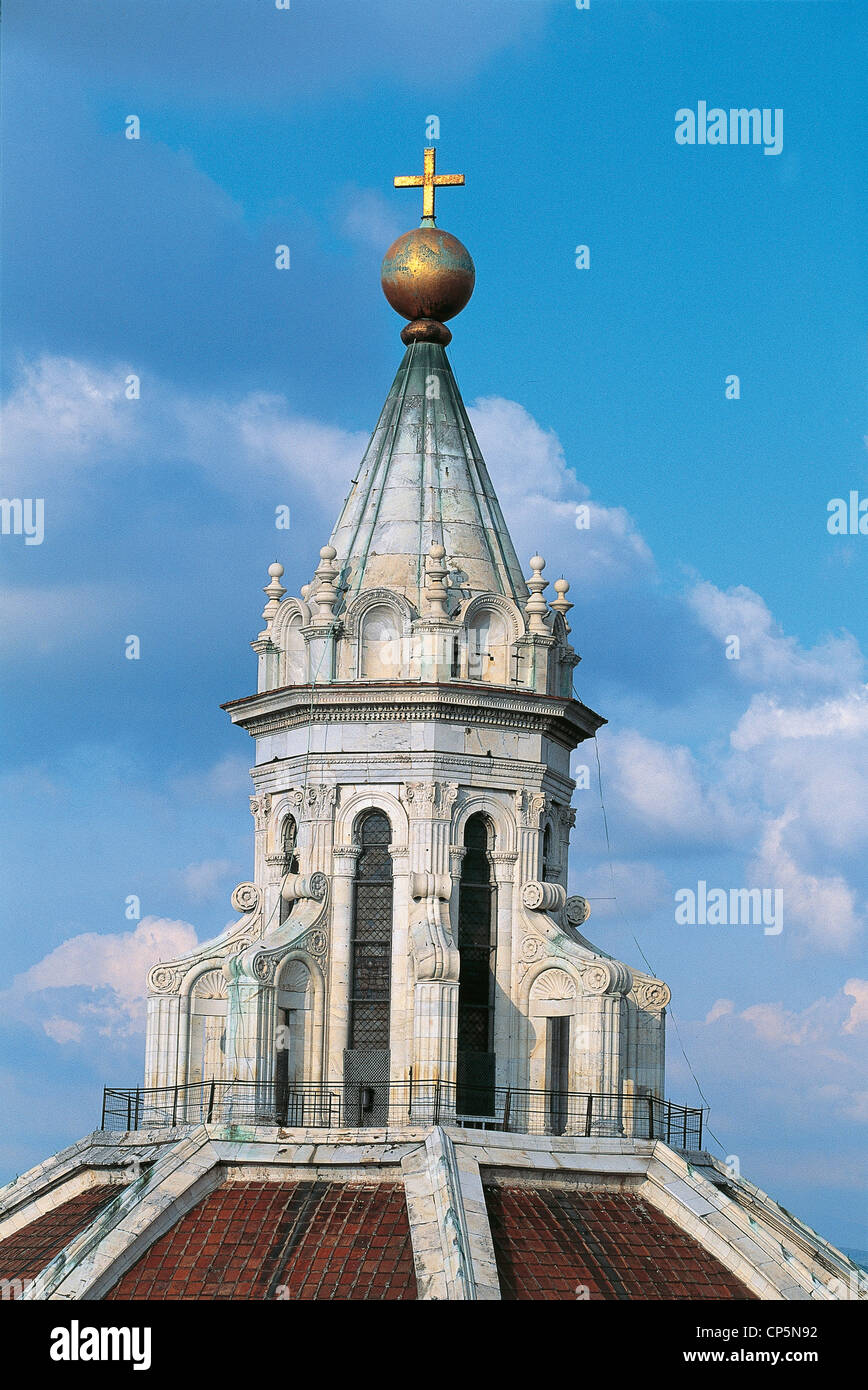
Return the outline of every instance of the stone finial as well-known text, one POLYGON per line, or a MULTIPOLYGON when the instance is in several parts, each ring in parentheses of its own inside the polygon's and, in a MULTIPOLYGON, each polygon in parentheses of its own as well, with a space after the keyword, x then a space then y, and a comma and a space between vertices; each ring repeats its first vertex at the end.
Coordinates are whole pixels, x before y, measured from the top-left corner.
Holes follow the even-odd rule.
POLYGON ((442 544, 432 543, 425 561, 427 582, 424 592, 428 607, 427 617, 437 620, 448 620, 447 603, 447 588, 446 579, 448 571, 445 562, 446 550, 442 544))
POLYGON ((574 605, 566 599, 566 595, 570 587, 568 581, 562 577, 555 581, 554 588, 558 596, 550 605, 552 610, 560 614, 563 618, 565 622, 567 631, 570 631, 569 624, 566 624, 566 613, 571 610, 574 605))
POLYGON ((315 626, 329 626, 334 619, 333 608, 339 594, 333 582, 339 571, 334 562, 337 552, 333 546, 327 545, 320 549, 320 563, 315 573, 315 588, 313 594, 313 600, 318 610, 312 621, 315 626))
POLYGON ((549 630, 545 622, 545 616, 548 610, 547 602, 542 596, 543 591, 548 585, 548 581, 542 578, 542 572, 546 562, 539 554, 532 556, 529 562, 533 576, 526 581, 531 592, 531 596, 525 606, 529 619, 529 632, 538 634, 549 635, 549 630))
POLYGON ((262 617, 266 622, 266 634, 271 627, 272 621, 278 610, 279 604, 287 589, 279 582, 284 573, 284 567, 276 561, 268 567, 270 582, 263 590, 268 600, 262 613, 262 617))

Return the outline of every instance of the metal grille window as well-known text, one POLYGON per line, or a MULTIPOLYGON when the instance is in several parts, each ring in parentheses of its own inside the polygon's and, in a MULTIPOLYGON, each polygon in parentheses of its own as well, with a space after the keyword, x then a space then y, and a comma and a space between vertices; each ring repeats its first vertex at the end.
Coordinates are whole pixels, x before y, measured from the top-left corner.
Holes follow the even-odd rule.
POLYGON ((461 871, 458 922, 458 945, 460 961, 457 1044, 458 1050, 459 1107, 466 1112, 487 1113, 494 1079, 493 1024, 494 967, 493 911, 495 892, 488 853, 489 831, 485 817, 479 814, 468 819, 464 835, 465 852, 461 871))
POLYGON ((548 881, 549 877, 549 868, 551 861, 552 834, 550 825, 546 825, 543 836, 542 865, 542 877, 543 881, 548 881))
POLYGON ((351 945, 351 975, 349 1049, 389 1049, 389 1031, 392 927, 392 860, 389 851, 391 829, 388 819, 382 812, 374 811, 365 815, 359 827, 360 852, 357 863, 354 887, 353 931, 351 945))

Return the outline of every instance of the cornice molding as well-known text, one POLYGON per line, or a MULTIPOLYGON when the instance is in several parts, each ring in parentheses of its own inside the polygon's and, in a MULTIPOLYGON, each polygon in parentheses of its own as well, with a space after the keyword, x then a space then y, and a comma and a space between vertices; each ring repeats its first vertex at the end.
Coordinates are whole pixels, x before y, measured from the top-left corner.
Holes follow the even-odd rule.
POLYGON ((583 705, 550 697, 523 696, 491 689, 470 693, 425 689, 413 690, 367 690, 359 684, 350 690, 316 686, 299 693, 300 698, 287 703, 285 692, 282 704, 273 700, 274 692, 255 698, 255 703, 229 706, 233 720, 255 738, 320 723, 403 723, 428 720, 519 730, 544 734, 570 750, 607 722, 583 705))

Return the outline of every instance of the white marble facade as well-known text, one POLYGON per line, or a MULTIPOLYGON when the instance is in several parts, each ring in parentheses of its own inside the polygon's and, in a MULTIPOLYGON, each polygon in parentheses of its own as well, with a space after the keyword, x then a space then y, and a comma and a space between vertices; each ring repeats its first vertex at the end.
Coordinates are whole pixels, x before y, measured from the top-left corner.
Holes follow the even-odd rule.
POLYGON ((529 613, 504 595, 480 595, 439 621, 378 589, 354 601, 341 621, 312 622, 306 601, 271 596, 265 632, 255 642, 260 662, 260 692, 228 706, 231 717, 256 738, 257 760, 253 771, 254 873, 232 896, 241 918, 233 929, 182 960, 159 964, 150 973, 146 1086, 161 1086, 219 1078, 273 1081, 279 1047, 287 1047, 291 1081, 340 1081, 348 1039, 352 921, 359 820, 374 807, 389 819, 393 876, 389 1050, 391 1079, 455 1080, 460 961, 456 937, 465 828, 472 815, 485 817, 493 886, 493 1039, 497 1085, 542 1090, 551 1087, 548 1020, 570 1018, 568 1090, 662 1096, 665 1015, 669 992, 665 984, 608 957, 579 934, 588 906, 567 894, 567 858, 572 826, 570 752, 604 721, 563 692, 576 661, 562 612, 529 613), (367 625, 384 612, 396 617, 376 653, 374 673, 365 674, 367 625), (494 681, 479 676, 487 640, 506 641, 494 681), (310 680, 309 662, 320 662, 323 647, 331 680, 310 680), (510 689, 503 677, 510 666, 521 673, 510 689))
POLYGON ((353 1023, 353 938, 361 828, 373 811, 388 821, 391 921, 387 1051, 390 1080, 457 1081, 459 1043, 475 1020, 496 1086, 662 1097, 667 986, 596 949, 580 933, 589 907, 581 897, 567 897, 567 859, 572 826, 570 755, 605 722, 574 695, 567 580, 556 579, 550 601, 542 556, 532 556, 525 580, 443 347, 426 341, 408 347, 357 476, 310 583, 288 597, 281 564, 270 565, 263 629, 252 644, 258 658, 258 692, 225 707, 254 740, 254 873, 232 896, 240 917, 233 929, 182 960, 161 963, 150 972, 146 1086, 154 1087, 221 1079, 293 1085, 342 1082, 353 1023), (485 840, 473 864, 484 867, 490 952, 488 1013, 470 1018, 461 932, 462 905, 475 891, 460 881, 469 831, 485 840))

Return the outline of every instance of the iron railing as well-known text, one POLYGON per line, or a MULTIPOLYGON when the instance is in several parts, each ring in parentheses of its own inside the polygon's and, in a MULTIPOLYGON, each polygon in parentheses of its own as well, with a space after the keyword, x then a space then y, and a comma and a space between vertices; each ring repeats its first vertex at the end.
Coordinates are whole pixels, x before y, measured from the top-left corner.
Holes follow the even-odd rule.
POLYGON ((386 1085, 358 1086, 336 1083, 291 1086, 233 1080, 217 1080, 158 1088, 104 1088, 101 1128, 116 1131, 148 1129, 200 1123, 322 1128, 390 1127, 439 1124, 489 1128, 527 1134, 603 1137, 659 1138, 679 1149, 698 1150, 702 1148, 703 1112, 653 1095, 582 1093, 491 1087, 470 1088, 439 1081, 409 1080, 386 1085))

